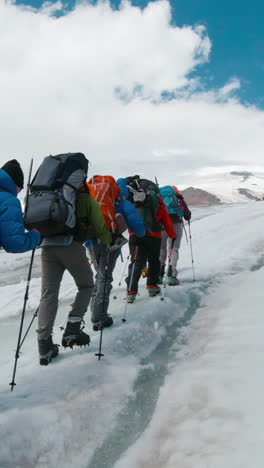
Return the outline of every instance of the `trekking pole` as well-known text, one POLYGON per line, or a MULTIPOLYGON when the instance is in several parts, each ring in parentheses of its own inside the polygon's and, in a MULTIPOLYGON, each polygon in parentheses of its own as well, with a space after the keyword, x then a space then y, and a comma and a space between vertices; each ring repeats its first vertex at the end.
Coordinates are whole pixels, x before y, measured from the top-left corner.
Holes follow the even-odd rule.
POLYGON ((14 379, 15 379, 16 370, 17 366, 17 361, 19 357, 20 353, 21 343, 20 345, 23 326, 26 307, 26 305, 28 300, 29 294, 28 296, 29 291, 29 287, 30 283, 33 264, 34 258, 35 250, 36 249, 32 250, 31 258, 28 275, 27 282, 26 290, 25 292, 24 301, 21 319, 19 332, 16 351, 15 358, 14 368, 13 371, 12 382, 10 383, 11 387, 11 391, 13 391, 13 389, 16 384, 14 379))
POLYGON ((185 233, 186 239, 187 244, 188 242, 187 231, 186 230, 184 221, 182 221, 183 227, 185 233))
POLYGON ((125 266, 122 273, 120 280, 118 284, 118 288, 116 293, 114 297, 113 295, 113 299, 116 300, 118 296, 118 293, 120 289, 119 289, 121 285, 122 281, 123 278, 126 270, 129 258, 129 256, 128 254, 126 261, 125 266))
POLYGON ((37 316, 38 314, 39 306, 38 306, 35 312, 27 329, 25 333, 23 338, 22 339, 20 344, 19 349, 20 350, 27 336, 32 325, 34 320, 37 316))
POLYGON ((163 278, 163 282, 162 295, 160 298, 161 301, 164 301, 165 299, 165 291, 167 284, 166 284, 168 273, 166 274, 165 270, 164 273, 165 278, 163 278))
POLYGON ((96 255, 95 251, 94 246, 92 243, 89 250, 88 248, 88 251, 90 255, 91 262, 93 265, 96 272, 99 277, 100 275, 102 279, 103 277, 103 276, 100 270, 96 259, 96 255))
POLYGON ((124 261, 123 256, 122 249, 120 249, 120 255, 121 261, 123 264, 124 261))
MULTIPOLYGON (((135 249, 133 261, 132 269, 129 285, 128 291, 129 290, 130 292, 132 284, 134 275, 136 260, 138 252, 138 246, 136 246, 135 249)), ((120 320, 124 323, 126 322, 126 318, 128 302, 128 298, 127 298, 125 307, 124 314, 123 318, 120 320)))
MULTIPOLYGON (((68 314, 65 318, 63 324, 58 328, 62 331, 65 330, 65 324, 67 323, 68 319, 68 314)), ((74 304, 70 304, 71 308, 73 305, 74 304)))
POLYGON ((107 277, 109 264, 109 260, 110 250, 109 246, 107 246, 107 252, 105 270, 104 282, 103 299, 103 308, 101 316, 100 335, 99 348, 98 353, 95 354, 95 356, 98 356, 98 360, 99 360, 105 355, 100 351, 102 350, 102 346, 103 328, 103 322, 102 318, 104 314, 105 304, 105 297, 106 291, 107 277))
POLYGON ((191 255, 192 265, 193 277, 193 281, 195 281, 194 264, 193 254, 192 241, 191 231, 190 224, 190 219, 188 222, 189 230, 190 246, 191 255))
POLYGON ((165 291, 167 284, 167 280, 168 278, 171 265, 171 260, 175 239, 172 239, 171 245, 168 258, 168 266, 167 275, 164 270, 165 276, 165 278, 163 282, 163 286, 162 295, 160 299, 162 301, 166 300, 165 299, 165 291))
MULTIPOLYGON (((33 158, 31 158, 29 173, 27 188, 27 190, 25 202, 25 214, 26 214, 28 203, 29 191, 30 187, 30 183, 33 165, 33 158)), ((39 306, 38 306, 27 329, 22 340, 20 344, 19 350, 20 350, 27 336, 35 318, 36 317, 37 317, 39 306)))
MULTIPOLYGON (((15 380, 16 371, 17 365, 17 361, 19 357, 20 353, 21 343, 21 338, 23 327, 25 313, 27 301, 29 296, 28 294, 29 292, 29 287, 30 283, 33 264, 35 252, 35 249, 32 250, 31 258, 28 273, 26 289, 25 293, 21 319, 19 332, 16 351, 15 356, 15 360, 13 372, 12 381, 10 384, 12 392, 15 385, 16 385, 15 380)), ((33 165, 33 158, 31 158, 27 186, 27 190, 25 199, 24 216, 25 216, 27 211, 31 177, 33 165)))
POLYGON ((33 163, 33 158, 31 158, 29 172, 28 180, 27 185, 27 189, 25 198, 24 209, 24 218, 25 218, 28 206, 28 202, 30 186, 31 177, 32 173, 33 163))

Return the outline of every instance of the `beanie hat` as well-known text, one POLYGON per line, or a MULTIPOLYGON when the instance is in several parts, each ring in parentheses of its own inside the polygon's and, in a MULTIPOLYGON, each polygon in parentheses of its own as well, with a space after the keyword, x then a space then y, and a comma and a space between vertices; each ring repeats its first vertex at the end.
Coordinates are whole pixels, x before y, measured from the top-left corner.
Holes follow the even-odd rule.
POLYGON ((19 163, 16 159, 13 159, 4 164, 1 169, 8 173, 17 187, 23 188, 24 184, 24 175, 19 163))

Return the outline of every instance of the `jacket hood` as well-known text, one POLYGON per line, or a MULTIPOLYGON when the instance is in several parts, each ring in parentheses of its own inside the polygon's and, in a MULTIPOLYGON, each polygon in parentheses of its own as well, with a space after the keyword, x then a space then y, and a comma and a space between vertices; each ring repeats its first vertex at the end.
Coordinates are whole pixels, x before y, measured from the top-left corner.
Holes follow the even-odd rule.
POLYGON ((181 194, 179 190, 176 186, 172 186, 173 189, 178 197, 182 199, 184 198, 182 194, 181 194))
POLYGON ((118 181, 117 182, 119 186, 120 191, 120 195, 123 197, 124 196, 127 198, 129 194, 128 191, 127 185, 126 183, 126 179, 124 178, 120 178, 116 180, 118 181))
POLYGON ((5 190, 15 196, 17 196, 17 190, 16 186, 14 182, 8 173, 1 169, 0 170, 0 188, 1 188, 5 190))

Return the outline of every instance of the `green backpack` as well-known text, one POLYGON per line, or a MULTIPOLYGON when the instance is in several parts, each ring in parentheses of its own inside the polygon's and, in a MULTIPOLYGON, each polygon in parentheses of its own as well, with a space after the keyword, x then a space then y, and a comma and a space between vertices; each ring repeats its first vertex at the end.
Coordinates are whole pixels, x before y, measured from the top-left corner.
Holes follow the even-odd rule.
POLYGON ((146 230, 151 233, 161 231, 160 225, 155 220, 158 210, 160 204, 158 196, 159 196, 159 189, 158 185, 151 181, 146 179, 142 179, 138 176, 134 176, 126 178, 127 185, 130 192, 129 200, 132 202, 143 221, 146 227, 146 230))

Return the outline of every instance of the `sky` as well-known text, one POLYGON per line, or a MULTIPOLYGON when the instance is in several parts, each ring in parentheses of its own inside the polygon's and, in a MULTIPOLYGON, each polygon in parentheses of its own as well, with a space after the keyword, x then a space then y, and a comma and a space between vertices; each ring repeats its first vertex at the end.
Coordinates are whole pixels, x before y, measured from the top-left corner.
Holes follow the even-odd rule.
MULTIPOLYGON (((241 100, 246 103, 252 103, 264 109, 264 40, 263 25, 264 5, 261 0, 254 0, 254 9, 251 3, 244 0, 239 3, 239 10, 237 4, 228 0, 213 3, 209 0, 191 0, 187 2, 182 0, 170 0, 171 10, 171 23, 178 26, 201 24, 205 25, 208 34, 213 44, 209 63, 198 71, 203 77, 203 83, 205 87, 216 86, 223 86, 232 77, 236 77, 241 80, 242 86, 239 93, 241 100)), ((17 4, 31 5, 39 9, 44 2, 37 0, 17 0, 17 4)), ((143 9, 149 2, 145 0, 135 0, 131 3, 143 9)), ((121 0, 112 0, 111 4, 114 9, 120 8, 121 0)), ((69 9, 73 9, 76 3, 71 0, 63 3, 69 9)))
MULTIPOLYGON (((92 331, 89 309, 85 316, 85 329, 91 336, 90 348, 60 349, 59 356, 47 367, 39 365, 36 332, 36 318, 22 347, 15 378, 16 386, 11 394, 10 387, 23 300, 27 279, 30 252, 18 255, 0 252, 0 289, 2 306, 0 310, 0 368, 0 466, 6 468, 176 468, 263 468, 263 403, 264 377, 262 372, 264 347, 263 335, 264 317, 263 313, 264 217, 263 202, 227 205, 193 209, 191 227, 195 277, 193 281, 190 247, 183 235, 178 266, 180 286, 162 288, 163 302, 159 296, 149 299, 144 278, 140 278, 139 295, 133 305, 128 305, 125 324, 120 320, 124 317, 126 285, 123 273, 125 265, 119 258, 114 272, 113 293, 109 308, 115 324, 103 333, 102 349, 104 356, 99 362, 95 354, 98 350, 100 333, 92 331)), ((67 271, 62 281, 58 312, 54 328, 54 342, 60 343, 62 335, 60 327, 65 321, 77 287, 67 271)), ((41 288, 40 252, 36 251, 23 332, 23 336, 38 305, 41 288)), ((127 245, 122 256, 127 257, 127 245)))
POLYGON ((263 96, 264 60, 263 56, 264 36, 261 23, 264 11, 264 5, 258 0, 253 7, 247 2, 240 2, 239 8, 226 0, 213 5, 209 0, 191 1, 119 2, 44 3, 33 1, 21 4, 0 0, 0 88, 1 110, 0 117, 1 139, 0 158, 3 162, 11 156, 21 160, 26 167, 33 154, 37 165, 44 155, 77 150, 85 153, 91 162, 93 172, 112 172, 116 177, 140 172, 147 177, 159 176, 161 183, 175 183, 180 187, 200 183, 199 171, 207 175, 214 168, 222 168, 222 172, 241 168, 261 170, 264 146, 264 105, 263 96))

